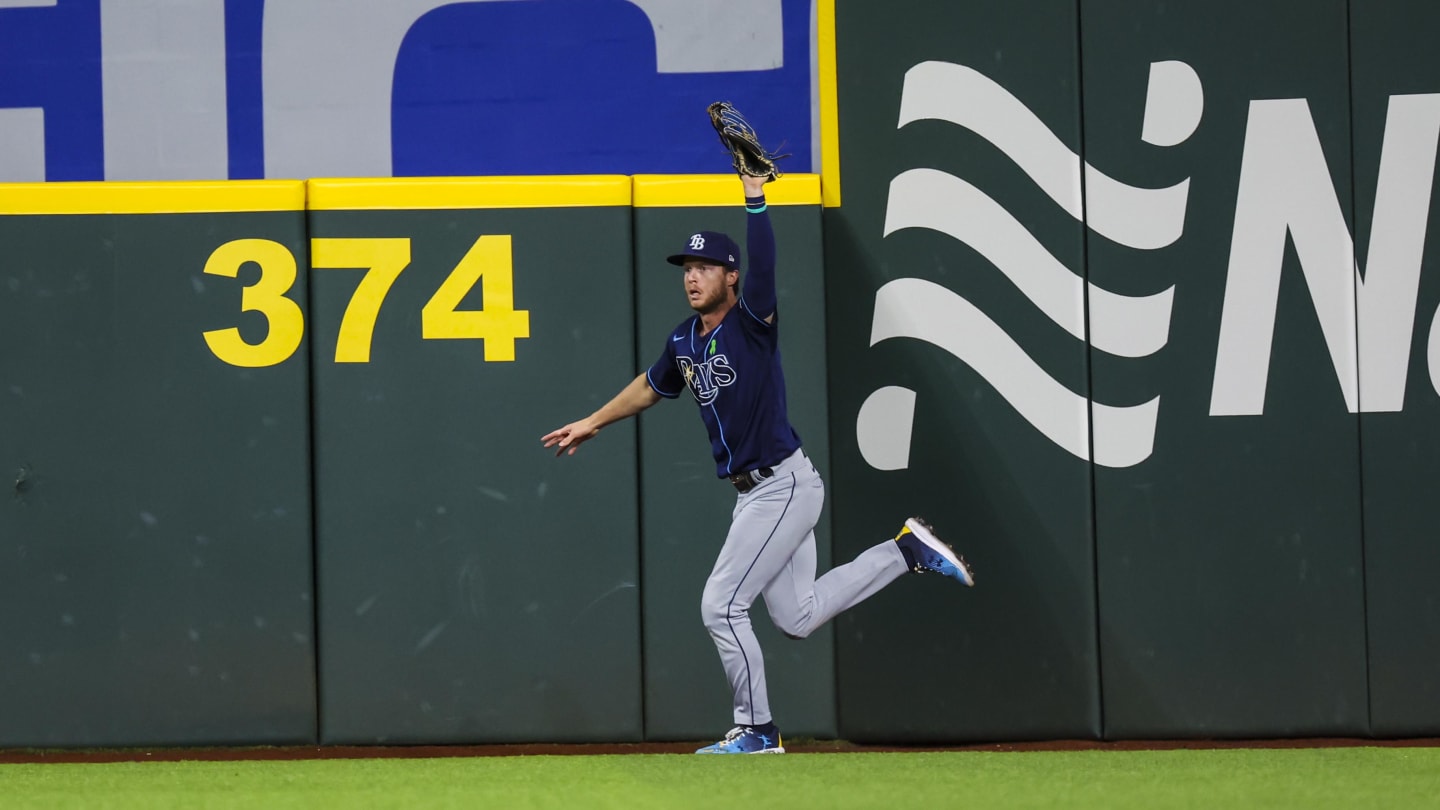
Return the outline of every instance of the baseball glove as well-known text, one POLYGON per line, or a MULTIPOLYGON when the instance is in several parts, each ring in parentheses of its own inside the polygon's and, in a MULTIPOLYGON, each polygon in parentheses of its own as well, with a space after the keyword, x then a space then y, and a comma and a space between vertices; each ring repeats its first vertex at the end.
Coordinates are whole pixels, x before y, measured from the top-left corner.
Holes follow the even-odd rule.
POLYGON ((760 142, 754 129, 740 112, 729 102, 714 102, 706 109, 722 144, 732 155, 734 168, 741 175, 777 179, 781 174, 776 161, 789 155, 778 155, 767 150, 760 142))

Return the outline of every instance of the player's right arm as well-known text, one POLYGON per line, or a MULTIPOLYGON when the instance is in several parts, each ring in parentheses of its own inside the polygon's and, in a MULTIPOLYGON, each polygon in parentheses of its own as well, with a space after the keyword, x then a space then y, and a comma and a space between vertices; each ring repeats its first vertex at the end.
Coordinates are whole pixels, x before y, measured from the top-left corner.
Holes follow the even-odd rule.
POLYGON ((568 451, 571 456, 581 444, 593 437, 605 426, 637 414, 659 402, 663 398, 652 387, 645 374, 640 374, 618 394, 598 410, 583 419, 570 423, 541 437, 545 448, 557 447, 556 456, 568 451))

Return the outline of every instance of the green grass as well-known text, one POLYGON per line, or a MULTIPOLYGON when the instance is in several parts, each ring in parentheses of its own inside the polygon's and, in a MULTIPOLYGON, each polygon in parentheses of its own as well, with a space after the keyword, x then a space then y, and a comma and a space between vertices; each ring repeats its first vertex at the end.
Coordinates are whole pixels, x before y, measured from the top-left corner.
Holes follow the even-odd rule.
POLYGON ((1440 807, 1440 748, 1327 748, 1323 749, 1029 752, 859 753, 740 757, 697 757, 690 755, 560 756, 470 758, 0 765, 0 807, 162 808, 167 807, 324 807, 683 808, 760 808, 782 810, 816 807, 1115 808, 1403 808, 1440 807))

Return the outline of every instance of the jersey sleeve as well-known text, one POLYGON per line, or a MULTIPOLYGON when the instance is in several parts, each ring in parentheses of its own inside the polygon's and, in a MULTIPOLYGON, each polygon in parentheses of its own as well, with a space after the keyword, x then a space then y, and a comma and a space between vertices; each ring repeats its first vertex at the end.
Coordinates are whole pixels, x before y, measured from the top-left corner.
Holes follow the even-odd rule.
POLYGON ((749 269, 743 282, 743 289, 740 299, 740 305, 751 318, 764 326, 772 326, 777 308, 776 275, 776 247, 773 229, 768 213, 765 197, 746 197, 747 245, 749 269))
POLYGON ((668 339, 660 356, 646 372, 647 381, 653 390, 662 397, 670 399, 676 398, 684 390, 685 382, 676 363, 676 356, 673 349, 673 343, 668 339))

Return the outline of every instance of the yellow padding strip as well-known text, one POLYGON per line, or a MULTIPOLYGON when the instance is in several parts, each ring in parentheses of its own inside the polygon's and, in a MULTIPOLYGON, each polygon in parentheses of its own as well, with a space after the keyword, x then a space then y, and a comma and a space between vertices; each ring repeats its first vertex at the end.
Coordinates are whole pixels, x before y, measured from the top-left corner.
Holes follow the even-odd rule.
POLYGON ((835 0, 817 0, 817 32, 819 89, 821 166, 825 207, 837 207, 841 205, 840 161, 839 143, 836 20, 835 0))
MULTIPOLYGON (((736 175, 635 175, 633 206, 638 207, 715 207, 744 204, 744 191, 741 182, 736 175)), ((812 174, 785 175, 765 186, 766 205, 817 205, 821 203, 820 175, 812 174)))
POLYGON ((327 179, 309 180, 309 206, 311 210, 350 210, 373 209, 388 210, 627 206, 631 203, 631 185, 629 176, 543 176, 521 177, 327 179))
POLYGON ((90 182, 0 183, 0 215, 110 214, 218 213, 274 211, 303 211, 306 206, 304 181, 295 180, 242 180, 238 181, 176 182, 90 182))

